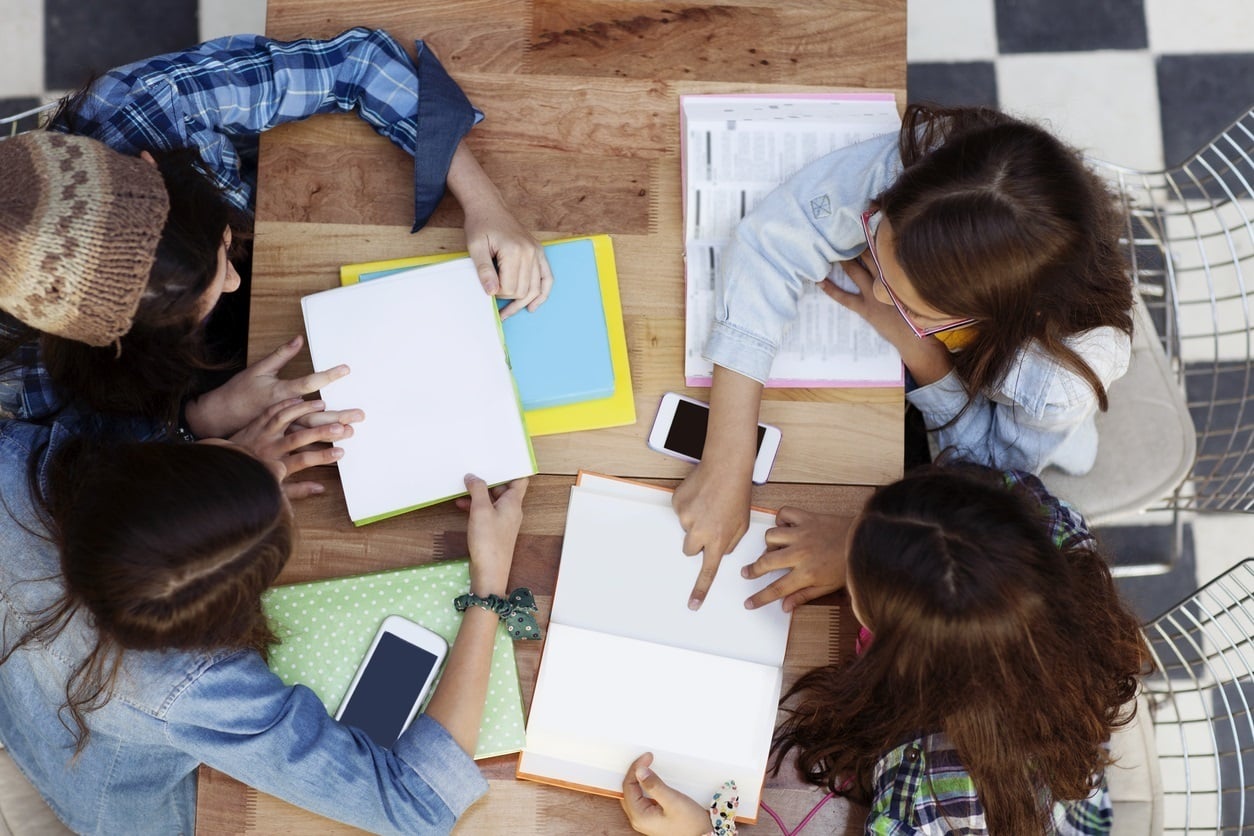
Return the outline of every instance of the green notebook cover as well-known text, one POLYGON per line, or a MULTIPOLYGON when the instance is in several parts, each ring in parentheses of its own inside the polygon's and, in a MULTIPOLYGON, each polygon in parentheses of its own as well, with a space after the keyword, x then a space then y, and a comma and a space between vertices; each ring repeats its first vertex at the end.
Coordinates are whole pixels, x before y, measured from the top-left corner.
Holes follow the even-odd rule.
MULTIPOLYGON (((282 642, 270 654, 269 666, 287 685, 302 684, 315 692, 333 716, 383 619, 389 615, 402 615, 436 632, 452 645, 462 617, 452 606, 453 598, 470 590, 468 560, 450 560, 382 572, 274 587, 263 596, 263 607, 282 642)), ((503 626, 498 629, 476 759, 520 751, 525 743, 523 707, 512 641, 503 626)))

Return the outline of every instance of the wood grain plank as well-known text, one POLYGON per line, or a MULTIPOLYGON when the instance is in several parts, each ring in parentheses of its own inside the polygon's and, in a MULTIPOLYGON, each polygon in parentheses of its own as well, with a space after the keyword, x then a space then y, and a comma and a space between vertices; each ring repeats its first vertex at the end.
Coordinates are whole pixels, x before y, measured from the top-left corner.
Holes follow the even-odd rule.
POLYGON ((814 3, 762 3, 757 5, 689 3, 644 3, 619 0, 535 0, 532 39, 525 67, 530 72, 638 78, 695 79, 767 83, 787 82, 835 86, 852 85, 867 87, 904 85, 904 68, 883 58, 904 52, 905 2, 887 2, 874 9, 857 9, 844 4, 827 4, 822 14, 815 14, 814 3))
POLYGON ((355 3, 348 7, 340 0, 295 0, 291 2, 272 2, 267 5, 266 33, 275 38, 331 37, 351 26, 385 29, 412 53, 413 40, 423 40, 452 74, 462 68, 509 74, 521 72, 529 43, 531 4, 526 0, 425 0, 418 6, 410 0, 373 0, 355 3))

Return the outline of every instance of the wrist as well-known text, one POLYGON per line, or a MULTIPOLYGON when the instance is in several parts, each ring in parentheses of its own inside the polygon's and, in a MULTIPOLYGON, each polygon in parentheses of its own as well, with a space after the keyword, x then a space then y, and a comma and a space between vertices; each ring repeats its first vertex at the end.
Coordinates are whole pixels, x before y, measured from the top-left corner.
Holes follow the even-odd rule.
POLYGON ((203 395, 185 401, 180 411, 179 424, 198 438, 208 438, 217 437, 206 418, 202 401, 203 395))

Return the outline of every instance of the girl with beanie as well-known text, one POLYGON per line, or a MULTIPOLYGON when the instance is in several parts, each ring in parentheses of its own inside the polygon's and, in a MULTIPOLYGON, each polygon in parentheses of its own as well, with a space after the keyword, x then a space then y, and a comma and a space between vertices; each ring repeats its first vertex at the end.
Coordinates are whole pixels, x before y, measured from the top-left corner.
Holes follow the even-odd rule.
MULTIPOLYGON (((198 436, 225 438, 275 401, 313 391, 335 377, 335 371, 284 382, 276 373, 300 348, 299 337, 214 392, 197 391, 197 372, 212 364, 202 331, 206 302, 241 285, 229 258, 248 234, 254 197, 256 138, 270 127, 320 113, 353 111, 414 158, 415 231, 425 223, 448 187, 465 210, 467 243, 486 291, 515 299, 504 314, 543 303, 553 281, 541 248, 513 216, 463 140, 481 116, 422 42, 416 42, 416 61, 386 32, 357 28, 327 40, 276 41, 260 36, 234 36, 112 70, 68 102, 50 124, 51 130, 95 138, 125 157, 144 156, 157 164, 154 173, 116 162, 101 169, 101 152, 57 143, 47 134, 25 135, 0 143, 0 239, 51 239, 29 247, 59 250, 58 274, 46 277, 43 255, 0 260, 0 308, 8 313, 9 350, 0 407, 15 416, 39 421, 73 400, 91 411, 140 417, 153 435, 164 435, 181 426, 198 436), (16 187, 66 174, 95 196, 71 200, 52 187, 37 194, 38 213, 16 187), (168 198, 164 220, 154 221, 163 190, 168 198), (113 302, 103 313, 86 302, 106 297, 113 302), (151 211, 130 213, 140 204, 151 211)), ((328 415, 323 419, 352 421, 355 415, 328 415)))

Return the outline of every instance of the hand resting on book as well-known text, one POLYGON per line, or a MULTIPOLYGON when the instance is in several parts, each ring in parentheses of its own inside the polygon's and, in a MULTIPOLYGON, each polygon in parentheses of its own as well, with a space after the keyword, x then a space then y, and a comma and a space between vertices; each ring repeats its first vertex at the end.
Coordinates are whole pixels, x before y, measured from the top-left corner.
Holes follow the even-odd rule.
MULTIPOLYGON (((235 375, 226 383, 188 402, 186 409, 188 428, 199 438, 226 438, 243 428, 274 404, 292 398, 308 395, 349 374, 348 366, 341 366, 296 378, 284 379, 277 376, 303 347, 303 337, 296 336, 267 356, 235 375)), ((364 414, 359 409, 313 412, 297 423, 307 427, 334 422, 349 424, 363 420, 364 414)))

